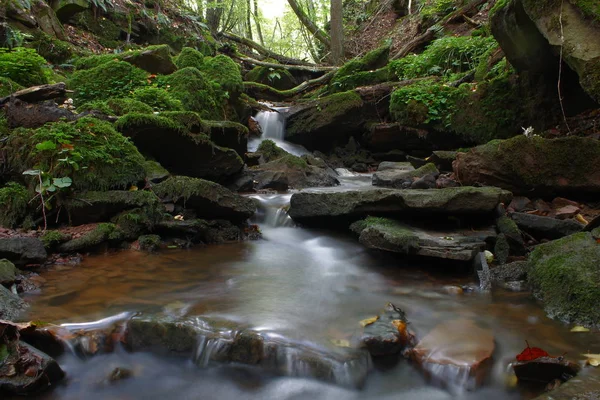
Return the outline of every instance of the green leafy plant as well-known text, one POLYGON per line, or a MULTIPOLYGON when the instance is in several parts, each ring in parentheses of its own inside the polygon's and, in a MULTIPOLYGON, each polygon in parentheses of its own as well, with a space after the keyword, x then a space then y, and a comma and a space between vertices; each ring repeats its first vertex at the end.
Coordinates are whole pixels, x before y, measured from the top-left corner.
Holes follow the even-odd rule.
POLYGON ((35 50, 21 47, 18 47, 11 50, 6 48, 0 48, 0 77, 8 78, 26 87, 44 84, 48 84, 48 77, 44 70, 47 63, 45 59, 38 54, 35 50))
POLYGON ((59 192, 60 190, 68 188, 72 185, 72 178, 66 177, 54 178, 50 173, 39 170, 30 169, 23 172, 24 175, 34 176, 38 182, 36 185, 35 190, 37 194, 32 200, 33 201, 39 197, 44 221, 44 231, 47 231, 47 215, 46 211, 53 208, 52 201, 59 192))

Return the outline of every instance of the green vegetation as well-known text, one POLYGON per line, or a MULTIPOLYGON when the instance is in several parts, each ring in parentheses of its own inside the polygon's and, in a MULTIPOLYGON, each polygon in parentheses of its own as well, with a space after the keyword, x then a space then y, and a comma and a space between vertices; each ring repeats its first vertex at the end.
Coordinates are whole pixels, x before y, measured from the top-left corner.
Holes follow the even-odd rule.
POLYGON ((147 73, 141 69, 137 68, 126 62, 120 61, 110 61, 93 68, 75 72, 68 85, 75 90, 75 103, 80 104, 95 100, 106 100, 110 98, 115 98, 126 97, 134 90, 145 85, 147 73))
POLYGON ((448 78, 455 74, 473 70, 478 66, 483 56, 487 55, 489 51, 498 47, 498 44, 493 37, 476 37, 470 36, 456 37, 451 36, 438 39, 428 46, 422 54, 415 55, 415 54, 390 62, 390 68, 397 76, 400 80, 431 76, 441 76, 448 78))
POLYGON ((534 294, 543 301, 547 312, 553 317, 569 323, 575 323, 590 326, 598 326, 600 319, 600 268, 600 247, 590 233, 578 233, 555 241, 537 246, 530 256, 529 260, 531 267, 528 273, 528 278, 533 287, 534 294))
POLYGON ((269 67, 256 66, 244 76, 246 81, 255 82, 273 87, 278 90, 287 90, 296 86, 295 80, 292 74, 288 71, 284 69, 276 69, 269 67))
POLYGON ((153 189, 157 196, 162 199, 169 199, 175 202, 183 199, 183 206, 192 196, 198 196, 203 197, 210 193, 216 194, 221 192, 222 190, 226 190, 216 183, 201 179, 183 176, 175 176, 153 187, 153 189))
POLYGON ((351 60, 345 64, 337 71, 332 80, 332 84, 344 77, 358 73, 358 72, 375 70, 383 67, 388 64, 390 47, 388 46, 383 46, 371 51, 361 58, 351 60))
POLYGON ((175 63, 178 68, 181 69, 189 67, 194 67, 200 69, 204 62, 204 55, 197 50, 189 47, 184 47, 180 53, 175 59, 175 63))
POLYGON ((91 249, 105 242, 120 242, 124 240, 124 234, 115 224, 109 223, 101 223, 92 231, 78 238, 69 241, 59 246, 59 251, 69 253, 84 250, 91 249))
POLYGON ((10 182, 0 189, 0 226, 7 228, 12 228, 18 225, 27 214, 28 203, 31 197, 31 195, 25 187, 17 183, 10 182))
POLYGON ((123 57, 123 53, 119 54, 106 54, 87 56, 79 58, 74 62, 75 70, 82 70, 91 69, 107 63, 111 61, 120 61, 123 57))
POLYGON ((168 76, 161 77, 160 82, 161 86, 166 87, 173 96, 181 101, 186 110, 198 112, 203 118, 212 119, 220 119, 214 117, 222 114, 219 108, 220 102, 215 93, 215 84, 218 89, 218 85, 206 79, 202 73, 197 69, 193 67, 186 67, 168 76))
POLYGON ((106 101, 93 101, 84 104, 76 109, 80 112, 96 110, 108 115, 117 116, 121 116, 130 113, 136 113, 149 114, 153 113, 153 108, 143 102, 134 99, 126 98, 118 98, 116 99, 110 99, 106 101))
POLYGON ((388 66, 372 71, 363 71, 350 75, 339 78, 331 82, 330 91, 334 93, 336 92, 347 91, 362 86, 367 86, 396 80, 395 75, 391 73, 388 66))
POLYGON ((172 94, 163 88, 151 87, 144 87, 134 91, 132 95, 133 98, 150 106, 153 111, 183 111, 183 106, 180 100, 174 98, 172 94))
POLYGON ((16 171, 21 172, 32 168, 46 172, 54 176, 71 176, 75 189, 105 190, 111 188, 126 188, 144 179, 145 173, 143 166, 144 159, 130 141, 115 130, 111 124, 91 117, 86 117, 73 122, 61 122, 48 125, 36 130, 26 129, 17 129, 9 136, 6 146, 9 155, 8 160, 10 166, 16 171))
POLYGON ((571 0, 571 3, 574 3, 581 11, 585 16, 597 21, 600 21, 600 3, 596 0, 571 0))
POLYGON ((23 86, 22 86, 10 79, 5 77, 0 77, 0 97, 4 97, 9 95, 19 90, 23 89, 23 86))
POLYGON ((69 240, 70 236, 66 234, 56 230, 47 230, 41 237, 42 242, 43 242, 46 249, 50 249, 56 247, 56 246, 69 240))
POLYGON ((33 36, 33 41, 27 46, 34 48, 40 55, 53 64, 61 64, 67 61, 73 56, 73 52, 69 43, 57 39, 41 31, 36 31, 33 36))
POLYGON ((35 50, 19 47, 10 50, 5 48, 0 48, 0 77, 7 78, 23 86, 27 87, 44 84, 48 84, 48 77, 45 68, 47 63, 45 59, 38 54, 35 50))
POLYGON ((229 57, 221 54, 214 57, 207 57, 200 69, 208 78, 218 83, 222 88, 230 93, 240 94, 243 90, 243 82, 239 65, 229 57))
POLYGON ((419 15, 423 18, 427 20, 433 19, 437 18, 442 17, 456 10, 457 4, 458 2, 455 0, 431 0, 426 2, 419 15))
POLYGON ((410 251, 419 247, 419 239, 412 231, 398 221, 386 218, 374 217, 368 217, 364 220, 358 221, 350 225, 350 229, 357 234, 360 235, 364 233, 371 233, 371 231, 376 231, 385 236, 386 240, 393 244, 404 253, 408 254, 410 251))
POLYGON ((145 251, 152 252, 157 251, 160 247, 161 241, 161 237, 157 235, 143 235, 138 238, 138 241, 140 249, 145 251))
POLYGON ((508 4, 510 0, 497 0, 497 1, 492 8, 489 13, 490 18, 491 17, 508 4))

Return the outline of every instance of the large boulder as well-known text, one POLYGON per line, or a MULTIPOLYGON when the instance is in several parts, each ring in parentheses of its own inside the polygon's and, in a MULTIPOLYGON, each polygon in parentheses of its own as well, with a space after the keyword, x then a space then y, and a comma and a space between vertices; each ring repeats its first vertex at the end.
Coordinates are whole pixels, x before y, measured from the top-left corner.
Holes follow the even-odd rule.
POLYGON ((492 213, 499 203, 509 203, 512 197, 511 193, 497 188, 487 187, 483 188, 467 187, 459 187, 434 190, 421 190, 413 189, 407 190, 377 189, 322 193, 310 192, 303 192, 294 194, 291 199, 289 214, 293 219, 303 223, 324 224, 334 219, 348 221, 376 215, 392 216, 406 214, 417 215, 483 215, 492 213))
POLYGON ((379 152, 388 151, 391 149, 399 149, 407 152, 416 151, 430 151, 437 148, 448 148, 457 147, 462 143, 456 136, 445 133, 441 133, 407 126, 400 123, 389 123, 378 123, 369 125, 366 133, 364 133, 362 138, 367 148, 374 152, 379 152))
POLYGON ((40 239, 32 237, 11 237, 9 238, 0 238, 0 258, 5 258, 17 265, 38 264, 46 260, 47 254, 43 243, 40 239))
POLYGON ((537 246, 529 258, 530 267, 528 271, 528 279, 533 289, 534 295, 541 300, 547 313, 552 317, 568 323, 574 323, 592 327, 600 327, 600 274, 600 245, 592 233, 584 232, 575 234, 558 240, 537 246))
POLYGON ((254 177, 257 189, 271 189, 284 191, 289 188, 300 189, 310 187, 327 187, 339 184, 335 172, 327 167, 319 167, 308 163, 306 158, 287 154, 259 166, 253 167, 249 171, 254 177))
POLYGON ((234 193, 222 186, 213 182, 195 178, 180 176, 171 178, 154 186, 153 191, 157 195, 163 199, 172 201, 188 208, 195 210, 199 218, 214 219, 224 219, 232 221, 241 222, 251 217, 256 212, 256 205, 252 199, 240 196, 234 193))
POLYGON ((517 194, 531 195, 533 193, 544 195, 567 193, 571 195, 577 193, 600 194, 600 171, 597 167, 600 163, 600 141, 588 138, 576 137, 568 137, 556 139, 547 139, 521 136, 506 140, 495 140, 484 145, 476 147, 465 153, 459 153, 454 164, 454 171, 459 181, 465 185, 483 184, 496 186, 512 191, 517 194))
POLYGON ((383 218, 370 217, 364 220, 356 222, 351 226, 352 230, 359 235, 359 241, 368 248, 409 255, 464 261, 473 261, 476 255, 485 250, 486 246, 486 239, 494 238, 496 233, 492 230, 464 231, 432 231, 410 226, 394 220, 383 218))
POLYGON ((560 54, 568 66, 578 75, 580 85, 596 102, 600 102, 600 9, 594 1, 570 1, 562 2, 551 0, 513 0, 502 2, 492 17, 492 31, 500 44, 507 58, 517 69, 544 74, 551 78, 555 77, 560 54))
MULTIPOLYGON (((217 145, 205 132, 203 121, 194 112, 165 112, 160 115, 130 114, 122 117, 117 121, 116 126, 123 134, 129 137, 141 151, 155 159, 163 166, 173 173, 194 177, 215 180, 223 180, 241 171, 244 165, 243 161, 235 150, 217 145)), ((210 129, 208 133, 218 135, 210 129)), ((242 135, 240 141, 244 140, 242 135)))
POLYGON ((17 28, 21 28, 25 31, 37 28, 49 35, 57 38, 61 40, 65 40, 66 36, 63 28, 53 9, 43 0, 34 0, 30 2, 29 10, 19 5, 22 3, 11 1, 3 4, 7 6, 6 11, 6 15, 17 28))

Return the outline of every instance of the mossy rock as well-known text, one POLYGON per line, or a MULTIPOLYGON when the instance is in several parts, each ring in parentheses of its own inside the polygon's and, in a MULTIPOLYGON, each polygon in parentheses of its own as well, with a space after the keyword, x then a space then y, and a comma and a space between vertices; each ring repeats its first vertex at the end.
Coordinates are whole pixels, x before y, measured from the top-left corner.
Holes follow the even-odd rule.
POLYGON ((165 200, 173 201, 182 205, 185 207, 194 209, 200 218, 217 219, 223 219, 242 222, 252 216, 256 210, 256 204, 250 199, 235 194, 219 184, 201 179, 180 176, 171 178, 154 186, 153 190, 160 197, 165 200))
POLYGON ((71 236, 57 230, 48 230, 40 238, 44 244, 44 246, 47 250, 51 250, 55 248, 61 244, 66 242, 70 240, 71 236))
POLYGON ((282 69, 276 69, 267 67, 257 66, 248 72, 244 77, 246 81, 255 82, 270 86, 278 90, 287 90, 295 87, 297 84, 296 80, 288 70, 282 69))
POLYGON ((0 189, 0 226, 6 228, 13 228, 19 225, 27 214, 29 201, 33 198, 32 194, 23 186, 14 182, 10 182, 0 189))
POLYGON ((53 6, 54 11, 61 22, 68 22, 69 19, 78 13, 82 12, 90 8, 91 4, 89 0, 58 0, 53 6))
POLYGON ((406 184, 410 185, 415 179, 424 177, 428 175, 433 175, 436 179, 439 175, 439 171, 433 163, 427 163, 427 164, 417 169, 411 171, 403 170, 393 170, 395 169, 380 171, 373 174, 372 182, 373 186, 389 187, 398 188, 403 188, 406 184))
POLYGON ((146 178, 149 182, 154 183, 159 183, 167 179, 170 175, 169 171, 163 167, 158 162, 151 160, 146 160, 144 163, 144 168, 146 172, 146 178))
POLYGON ((84 104, 77 108, 78 112, 93 111, 95 110, 110 116, 121 116, 130 113, 153 114, 153 108, 146 104, 138 100, 127 98, 118 98, 116 99, 111 99, 104 101, 92 101, 84 104))
POLYGON ((139 247, 142 251, 153 252, 159 249, 162 242, 160 235, 143 235, 138 238, 139 247))
POLYGON ((529 282, 532 286, 534 294, 544 303, 544 308, 550 316, 568 323, 573 323, 591 327, 596 327, 600 326, 600 272, 600 246, 590 233, 579 233, 558 240, 537 246, 529 257, 530 269, 528 275, 529 282))
POLYGON ((152 74, 160 74, 167 75, 174 72, 178 69, 171 56, 169 46, 167 45, 158 45, 154 46, 150 46, 144 49, 136 51, 123 57, 122 60, 128 62, 137 67, 152 74))
POLYGON ((188 176, 218 180, 223 180, 242 170, 244 163, 235 150, 226 148, 216 145, 204 131, 205 125, 198 114, 190 112, 166 112, 159 115, 129 114, 119 119, 115 126, 125 135, 130 137, 138 148, 143 152, 159 162, 170 171, 174 173, 188 176))
MULTIPOLYGON (((23 179, 22 172, 32 168, 44 171, 52 171, 54 177, 66 176, 72 178, 74 189, 105 190, 112 188, 126 188, 144 179, 145 173, 143 166, 144 159, 130 140, 116 131, 110 123, 86 116, 74 122, 61 122, 47 125, 36 130, 26 129, 17 129, 12 131, 4 147, 8 155, 8 164, 19 179, 23 179), (67 149, 65 156, 70 157, 77 165, 57 161, 60 149, 67 149)), ((30 184, 34 187, 37 182, 31 180, 30 184)))
POLYGON ((209 80, 196 67, 188 67, 179 70, 161 80, 162 86, 168 89, 172 96, 181 101, 186 110, 200 113, 202 118, 215 119, 223 113, 219 109, 220 101, 216 95, 213 83, 209 80))
POLYGON ((147 84, 146 79, 147 73, 141 69, 137 68, 126 62, 120 61, 110 61, 88 70, 76 71, 72 76, 69 82, 69 87, 75 90, 75 104, 79 105, 89 101, 98 100, 105 100, 112 98, 126 97, 132 91, 147 84))
POLYGON ((361 71, 347 76, 343 76, 332 80, 330 84, 330 91, 333 93, 346 91, 363 86, 370 86, 390 81, 396 80, 396 76, 391 72, 388 66, 372 71, 361 71))
POLYGON ((98 225, 95 229, 78 238, 74 239, 62 244, 58 248, 58 250, 63 253, 71 253, 83 251, 92 251, 98 248, 102 245, 114 245, 121 242, 125 239, 124 233, 115 225, 111 223, 103 223, 98 225))
POLYGON ((85 70, 94 68, 112 61, 122 61, 123 53, 118 54, 101 54, 97 55, 85 56, 78 58, 74 61, 74 66, 76 70, 85 70))
POLYGON ((7 78, 25 87, 40 85, 49 83, 48 76, 44 68, 48 62, 34 50, 20 47, 11 50, 4 48, 0 48, 0 78, 7 78))
POLYGON ((286 140, 303 145, 307 148, 325 150, 333 148, 336 144, 341 145, 347 143, 352 134, 359 131, 364 122, 362 111, 364 103, 359 94, 353 91, 348 91, 331 95, 293 107, 288 114, 286 130, 286 140))
POLYGON ((176 98, 168 91, 162 88, 150 87, 146 87, 135 90, 132 94, 133 98, 150 106, 153 111, 161 112, 162 111, 183 111, 183 106, 180 100, 176 98))
POLYGON ((568 137, 556 139, 544 139, 540 137, 527 138, 522 135, 508 140, 495 140, 485 145, 476 147, 465 153, 459 153, 453 168, 459 181, 466 185, 485 184, 504 188, 523 195, 568 193, 570 195, 577 193, 600 193, 600 171, 597 167, 600 163, 600 142, 594 139, 578 137, 568 137))
POLYGON ((263 140, 256 151, 261 153, 266 163, 277 159, 289 154, 284 150, 279 147, 272 140, 266 139, 268 140, 263 140))
POLYGON ((234 149, 240 157, 244 157, 248 149, 247 145, 249 132, 248 128, 238 123, 230 121, 203 121, 203 132, 209 136, 212 142, 219 146, 227 148, 234 149))
POLYGON ((26 45, 36 50, 40 55, 53 64, 62 64, 73 58, 73 52, 72 45, 68 42, 57 39, 41 31, 38 31, 34 33, 32 41, 26 45))
POLYGON ((200 71, 208 76, 208 78, 216 82, 225 90, 233 95, 237 95, 243 91, 243 83, 240 66, 232 59, 225 55, 221 54, 211 58, 206 58, 201 66, 200 71))
POLYGON ((359 72, 376 70, 382 68, 388 64, 390 50, 389 46, 383 46, 369 52, 364 56, 360 58, 351 60, 338 69, 331 82, 335 82, 339 80, 343 77, 353 75, 359 72))
POLYGON ((184 47, 180 53, 175 59, 175 63, 178 68, 181 69, 189 67, 200 69, 204 62, 204 55, 199 51, 195 49, 188 47, 184 47))
POLYGON ((112 221, 123 233, 124 238, 127 240, 134 240, 141 235, 152 231, 156 222, 163 216, 164 207, 154 207, 156 208, 148 209, 138 208, 125 211, 113 218, 112 221))
POLYGON ((9 285, 14 282, 16 277, 17 269, 13 263, 6 259, 0 259, 0 285, 9 285))

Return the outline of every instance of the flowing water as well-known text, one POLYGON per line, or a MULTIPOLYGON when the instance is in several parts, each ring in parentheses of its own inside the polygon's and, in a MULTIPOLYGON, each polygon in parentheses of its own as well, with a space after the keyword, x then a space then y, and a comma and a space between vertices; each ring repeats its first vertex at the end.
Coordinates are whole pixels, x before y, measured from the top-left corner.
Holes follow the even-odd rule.
MULTIPOLYGON (((206 354, 218 352, 218 343, 200 339, 197 353, 185 359, 129 352, 117 348, 114 353, 84 359, 67 352, 57 359, 69 375, 67 381, 42 398, 50 400, 95 399, 333 399, 513 399, 530 398, 532 394, 505 388, 506 367, 525 346, 525 340, 556 355, 566 353, 575 357, 582 352, 598 352, 600 341, 596 335, 570 333, 568 327, 549 319, 527 293, 466 291, 458 295, 447 286, 476 287, 477 283, 470 274, 462 275, 441 266, 419 264, 391 256, 373 254, 367 251, 351 236, 295 227, 285 212, 291 194, 255 194, 260 209, 255 218, 263 233, 265 240, 195 248, 188 250, 165 250, 155 254, 125 251, 85 258, 81 265, 56 267, 43 275, 46 281, 41 292, 27 295, 26 300, 32 304, 28 318, 66 324, 72 330, 87 329, 86 321, 103 320, 90 326, 95 327, 129 318, 133 313, 215 318, 250 327, 266 336, 291 343, 288 353, 288 376, 277 376, 256 367, 209 362, 206 354), (410 362, 403 360, 394 365, 374 365, 362 390, 350 388, 343 381, 344 371, 340 371, 338 384, 320 382, 303 376, 304 367, 295 361, 294 348, 311 348, 335 354, 341 341, 350 341, 361 329, 358 322, 379 312, 388 301, 404 309, 417 336, 421 338, 440 322, 469 319, 493 331, 496 345, 491 376, 486 386, 474 391, 464 391, 457 387, 442 388, 431 384, 410 362), (131 369, 134 377, 110 384, 106 378, 115 367, 131 369)), ((339 171, 342 187, 310 190, 343 190, 368 186, 371 177, 339 171)), ((460 338, 461 331, 447 333, 460 338)))
POLYGON ((289 108, 285 107, 272 107, 272 111, 260 111, 255 117, 262 130, 262 134, 260 138, 254 138, 249 141, 248 146, 248 151, 256 151, 262 141, 268 139, 273 141, 276 145, 289 153, 298 156, 311 153, 302 146, 285 141, 285 114, 289 108))

